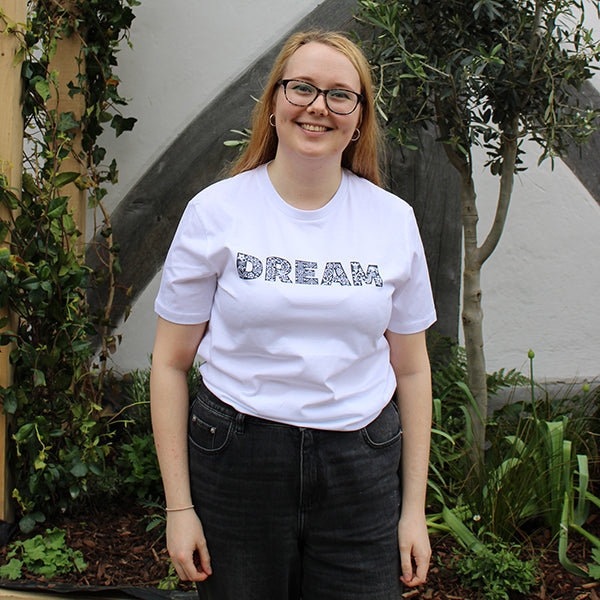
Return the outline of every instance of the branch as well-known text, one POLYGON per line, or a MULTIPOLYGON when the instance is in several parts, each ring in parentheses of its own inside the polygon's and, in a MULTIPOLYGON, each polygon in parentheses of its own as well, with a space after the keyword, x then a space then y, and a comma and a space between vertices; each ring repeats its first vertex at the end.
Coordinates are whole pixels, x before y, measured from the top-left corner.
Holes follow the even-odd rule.
POLYGON ((541 37, 539 34, 542 18, 544 6, 544 0, 537 0, 535 3, 535 13, 533 26, 532 31, 532 36, 529 45, 529 51, 534 52, 539 42, 539 37, 541 37))
POLYGON ((479 250, 480 265, 486 261, 496 248, 501 237, 507 216, 513 188, 514 176, 517 155, 518 137, 517 139, 518 123, 516 117, 512 122, 509 128, 503 132, 504 143, 502 169, 499 194, 495 218, 491 228, 485 240, 479 250))

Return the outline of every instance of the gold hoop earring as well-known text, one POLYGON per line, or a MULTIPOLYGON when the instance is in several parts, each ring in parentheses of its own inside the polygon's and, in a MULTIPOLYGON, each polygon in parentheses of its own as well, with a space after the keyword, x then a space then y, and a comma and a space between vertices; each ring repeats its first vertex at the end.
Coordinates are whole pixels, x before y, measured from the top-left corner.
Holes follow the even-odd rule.
POLYGON ((269 117, 269 124, 273 127, 275 127, 275 118, 274 114, 271 114, 269 117))
POLYGON ((360 138, 360 130, 357 128, 355 131, 354 135, 351 139, 351 142, 357 142, 360 138))

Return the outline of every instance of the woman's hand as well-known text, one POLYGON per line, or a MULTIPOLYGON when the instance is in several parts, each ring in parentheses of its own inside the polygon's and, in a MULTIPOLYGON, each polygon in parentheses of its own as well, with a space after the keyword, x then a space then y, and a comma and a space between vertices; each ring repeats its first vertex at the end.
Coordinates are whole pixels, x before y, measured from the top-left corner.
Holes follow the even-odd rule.
POLYGON ((210 557, 203 530, 202 525, 193 509, 177 512, 168 513, 166 531, 168 551, 178 576, 181 580, 198 582, 203 581, 212 573, 210 562, 210 557), (197 558, 199 556, 199 565, 197 558))
POLYGON ((398 527, 398 537, 401 560, 401 567, 402 573, 401 580, 403 584, 409 587, 414 587, 425 582, 430 562, 431 554, 431 550, 425 516, 420 517, 404 517, 400 519, 398 527))

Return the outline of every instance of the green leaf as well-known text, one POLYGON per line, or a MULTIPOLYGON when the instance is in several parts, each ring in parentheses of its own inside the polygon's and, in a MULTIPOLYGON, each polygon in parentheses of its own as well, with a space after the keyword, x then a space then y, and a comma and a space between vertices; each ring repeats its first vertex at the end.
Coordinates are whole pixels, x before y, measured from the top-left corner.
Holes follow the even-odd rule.
POLYGON ((56 188, 60 188, 66 185, 75 181, 80 175, 80 173, 74 172, 62 172, 57 174, 54 180, 54 185, 56 188))
POLYGON ((35 88, 36 92, 40 95, 43 101, 46 102, 50 97, 51 93, 49 84, 47 80, 40 80, 35 83, 35 88))
POLYGON ((45 520, 45 516, 39 512, 35 512, 24 516, 19 522, 19 527, 22 532, 26 534, 31 533, 35 527, 38 522, 42 522, 45 520))
POLYGON ((21 576, 23 561, 16 558, 12 558, 9 563, 0 567, 0 577, 11 580, 15 580, 20 578, 21 576))
POLYGON ((116 136, 119 137, 123 132, 132 130, 137 119, 135 118, 125 118, 117 114, 112 119, 111 125, 116 131, 116 136))
POLYGON ((73 112, 61 113, 58 122, 57 127, 60 132, 67 132, 80 126, 80 121, 76 120, 73 112))
POLYGON ((88 468, 86 464, 80 461, 79 461, 74 464, 70 471, 70 473, 76 477, 84 477, 88 472, 88 468))
POLYGON ((24 171, 22 181, 23 189, 32 196, 36 196, 40 194, 40 190, 37 186, 33 177, 30 173, 24 171))
POLYGON ((15 414, 18 408, 18 404, 17 400, 13 395, 3 397, 3 408, 6 413, 11 414, 15 414))
POLYGON ((34 387, 45 386, 46 386, 46 380, 45 375, 42 371, 38 369, 34 369, 33 372, 33 379, 34 387))
POLYGON ((2 182, 2 184, 0 187, 0 200, 8 209, 14 210, 19 207, 19 199, 13 191, 7 187, 7 183, 2 182))
POLYGON ((84 560, 83 557, 82 553, 79 551, 75 551, 73 555, 73 561, 76 568, 80 573, 85 570, 87 569, 87 565, 84 560))
POLYGON ((15 54, 15 56, 13 60, 13 66, 17 66, 23 61, 25 53, 25 47, 21 46, 15 54))

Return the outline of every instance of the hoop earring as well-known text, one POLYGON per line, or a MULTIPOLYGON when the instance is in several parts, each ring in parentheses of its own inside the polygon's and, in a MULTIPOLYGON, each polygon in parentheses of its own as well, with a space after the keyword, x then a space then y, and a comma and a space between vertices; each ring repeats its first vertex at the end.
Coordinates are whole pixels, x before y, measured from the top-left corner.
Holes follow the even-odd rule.
POLYGON ((269 117, 269 124, 273 127, 275 127, 275 118, 274 114, 271 114, 269 117))
POLYGON ((355 131, 354 135, 351 139, 351 142, 357 142, 360 138, 360 134, 361 136, 360 130, 357 128, 355 131))

